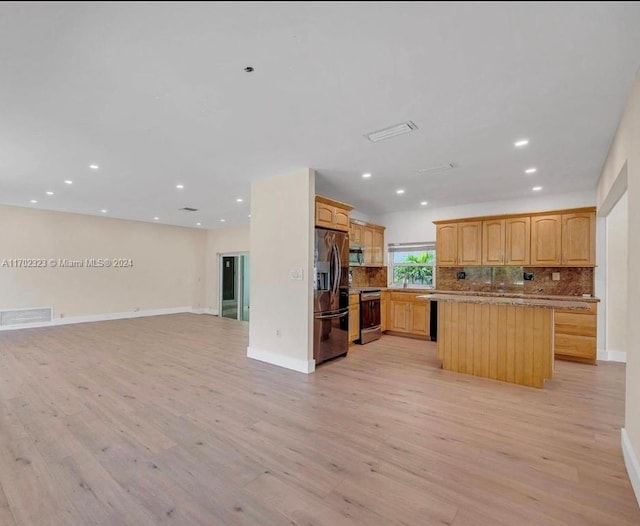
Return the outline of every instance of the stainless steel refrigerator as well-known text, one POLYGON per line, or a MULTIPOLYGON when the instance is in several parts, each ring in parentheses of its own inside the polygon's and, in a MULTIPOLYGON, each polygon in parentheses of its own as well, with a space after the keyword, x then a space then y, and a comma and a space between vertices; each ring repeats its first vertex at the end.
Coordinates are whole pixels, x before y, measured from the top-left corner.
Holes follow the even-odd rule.
POLYGON ((349 266, 349 241, 347 233, 320 228, 315 228, 314 274, 314 361, 318 364, 336 357, 346 355, 348 350, 348 324, 349 302, 348 277, 349 266))

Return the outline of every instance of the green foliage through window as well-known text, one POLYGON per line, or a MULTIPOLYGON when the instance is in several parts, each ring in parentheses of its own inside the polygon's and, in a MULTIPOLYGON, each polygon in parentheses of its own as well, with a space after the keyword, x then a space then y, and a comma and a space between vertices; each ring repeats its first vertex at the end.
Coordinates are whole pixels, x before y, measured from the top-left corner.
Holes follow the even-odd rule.
POLYGON ((400 286, 417 286, 430 287, 434 286, 435 268, 435 247, 431 244, 417 244, 414 246, 408 246, 404 247, 396 246, 390 246, 390 255, 389 260, 391 264, 392 279, 393 285, 400 286))

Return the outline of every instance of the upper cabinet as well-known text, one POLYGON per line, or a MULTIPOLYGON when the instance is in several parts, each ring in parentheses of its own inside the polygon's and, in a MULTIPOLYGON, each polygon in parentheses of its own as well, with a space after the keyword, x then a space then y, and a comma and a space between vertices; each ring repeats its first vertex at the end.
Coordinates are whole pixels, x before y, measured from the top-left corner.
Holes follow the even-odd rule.
POLYGON ((349 230, 349 213, 354 207, 322 196, 316 196, 315 203, 315 226, 348 232, 349 230))
POLYGON ((482 264, 482 222, 459 222, 457 223, 449 223, 437 225, 436 240, 437 238, 436 261, 437 266, 470 266, 482 264))
POLYGON ((562 220, 561 215, 543 215, 531 217, 531 266, 558 266, 562 264, 562 220))
POLYGON ((546 266, 550 267, 567 266, 595 266, 595 208, 580 209, 525 215, 503 216, 436 222, 436 262, 438 266, 473 266, 477 265, 494 266, 506 265, 515 266, 546 266))
POLYGON ((562 264, 569 266, 591 266, 595 265, 595 213, 572 213, 572 214, 562 214, 562 264))
POLYGON ((384 265, 384 232, 385 228, 381 226, 368 223, 352 221, 350 227, 350 245, 358 245, 362 247, 364 252, 364 266, 380 267, 384 265))

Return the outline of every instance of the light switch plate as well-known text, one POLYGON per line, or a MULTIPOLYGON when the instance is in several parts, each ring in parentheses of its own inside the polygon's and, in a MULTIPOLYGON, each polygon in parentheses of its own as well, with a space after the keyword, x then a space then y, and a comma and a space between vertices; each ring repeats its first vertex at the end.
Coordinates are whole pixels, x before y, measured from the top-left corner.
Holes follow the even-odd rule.
POLYGON ((555 281, 560 281, 560 273, 558 272, 553 272, 552 275, 552 280, 555 281))
POLYGON ((290 272, 291 280, 303 281, 303 270, 301 269, 292 269, 290 272))

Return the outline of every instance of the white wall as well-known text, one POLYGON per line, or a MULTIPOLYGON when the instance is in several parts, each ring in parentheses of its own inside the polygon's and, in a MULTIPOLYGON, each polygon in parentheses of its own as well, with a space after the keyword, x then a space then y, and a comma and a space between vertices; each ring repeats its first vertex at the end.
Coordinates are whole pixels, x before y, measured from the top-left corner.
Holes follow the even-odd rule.
MULTIPOLYGON (((637 76, 602 171, 597 190, 598 211, 602 214, 608 214, 623 193, 627 189, 628 225, 627 248, 628 261, 633 262, 640 261, 640 172, 640 104, 640 75, 637 76)), ((635 270, 630 264, 627 282, 627 302, 628 308, 626 337, 627 349, 625 412, 625 427, 622 431, 622 447, 626 466, 640 505, 640 402, 640 315, 640 281, 631 278, 631 271, 635 270)))
POLYGON ((311 278, 313 270, 314 212, 315 173, 308 168, 295 173, 254 182, 251 188, 251 211, 252 219, 250 235, 251 257, 251 308, 250 341, 247 356, 306 373, 313 371, 315 367, 312 345, 313 332, 312 303, 313 292, 311 278), (292 280, 291 271, 302 271, 303 280, 292 280))
POLYGON ((391 213, 376 216, 371 220, 386 227, 385 236, 385 243, 398 243, 428 241, 435 241, 435 226, 432 221, 491 215, 510 214, 551 210, 588 206, 595 206, 596 198, 595 191, 533 197, 529 198, 477 203, 450 207, 421 209, 417 210, 391 213))
POLYGON ((219 261, 218 254, 229 253, 249 252, 250 248, 250 225, 241 225, 243 226, 214 229, 207 231, 206 250, 206 288, 205 295, 206 307, 208 311, 217 314, 219 306, 219 261))
POLYGON ((627 300, 628 276, 628 198, 626 192, 606 218, 606 349, 608 353, 618 353, 617 356, 622 357, 621 353, 626 353, 627 327, 627 315, 628 311, 627 300))
POLYGON ((47 268, 14 268, 0 267, 0 309, 39 307, 54 307, 54 318, 84 317, 105 314, 187 307, 202 308, 204 301, 204 263, 206 233, 202 230, 19 207, 0 206, 0 265, 3 259, 32 258, 47 260, 47 268), (48 261, 62 259, 82 260, 86 258, 124 258, 133 260, 133 268, 52 268, 48 261))

